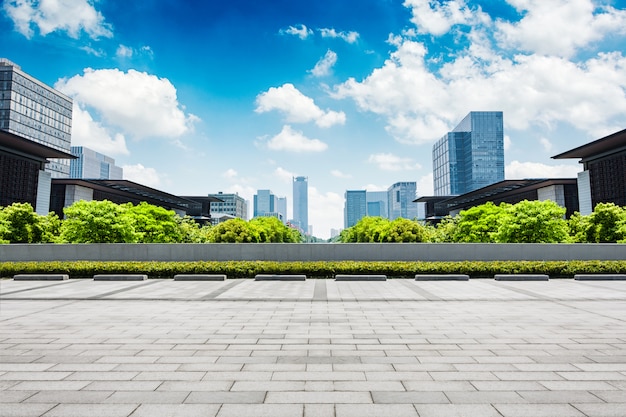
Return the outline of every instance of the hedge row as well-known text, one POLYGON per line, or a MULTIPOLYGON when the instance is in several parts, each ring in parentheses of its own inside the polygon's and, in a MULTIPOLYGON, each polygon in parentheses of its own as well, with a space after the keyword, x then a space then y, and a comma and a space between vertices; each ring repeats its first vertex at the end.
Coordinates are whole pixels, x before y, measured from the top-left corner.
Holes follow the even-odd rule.
POLYGON ((572 277, 576 274, 611 273, 626 273, 626 261, 486 261, 432 262, 421 261, 411 262, 369 262, 365 261, 307 262, 241 261, 150 262, 107 262, 78 261, 74 262, 0 262, 0 277, 9 278, 16 274, 67 274, 73 278, 89 278, 96 274, 145 274, 152 278, 171 278, 177 274, 225 274, 229 278, 252 278, 257 274, 303 274, 313 278, 332 278, 336 274, 384 274, 390 277, 412 278, 417 274, 466 274, 473 278, 490 278, 497 274, 525 273, 530 274, 547 274, 553 277, 572 277))

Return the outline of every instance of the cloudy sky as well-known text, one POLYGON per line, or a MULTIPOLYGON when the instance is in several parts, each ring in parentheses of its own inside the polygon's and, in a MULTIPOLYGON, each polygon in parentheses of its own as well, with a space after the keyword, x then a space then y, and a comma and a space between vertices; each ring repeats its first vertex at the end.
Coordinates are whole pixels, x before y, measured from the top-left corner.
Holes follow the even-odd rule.
POLYGON ((259 188, 287 198, 291 217, 292 177, 303 175, 309 178, 309 217, 315 236, 328 238, 331 228, 343 227, 344 191, 357 189, 384 190, 397 181, 417 181, 419 196, 432 194, 432 144, 471 111, 498 110, 504 112, 506 178, 573 177, 581 169, 576 161, 554 161, 550 156, 626 128, 626 0, 351 0, 339 1, 275 0, 266 2, 249 0, 143 0, 3 0, 0 18, 1 56, 16 62, 24 71, 74 98, 72 142, 115 157, 128 179, 178 195, 202 195, 219 192, 237 192, 249 201, 259 188))

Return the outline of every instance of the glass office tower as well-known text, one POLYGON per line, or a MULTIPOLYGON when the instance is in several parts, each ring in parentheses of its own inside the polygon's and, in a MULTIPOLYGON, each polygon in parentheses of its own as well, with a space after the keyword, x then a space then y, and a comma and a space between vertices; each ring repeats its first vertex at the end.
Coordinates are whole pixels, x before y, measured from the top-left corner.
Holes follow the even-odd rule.
POLYGON ((345 193, 344 220, 344 228, 348 228, 353 226, 357 223, 364 217, 367 216, 367 194, 366 190, 347 190, 345 193))
POLYGON ((436 196, 455 195, 464 194, 500 181, 504 180, 504 152, 503 113, 499 111, 493 112, 470 112, 459 124, 454 130, 448 133, 433 145, 433 168, 434 192, 436 196))
MULTIPOLYGON (((27 74, 16 64, 4 58, 0 58, 0 129, 27 139, 70 154, 71 143, 72 100, 66 96, 27 74)), ((44 170, 54 178, 68 178, 70 171, 70 159, 51 159, 44 170)))
POLYGON ((78 158, 70 161, 70 178, 93 179, 102 179, 119 180, 123 179, 123 169, 115 164, 115 160, 112 158, 88 148, 80 146, 71 146, 71 153, 78 158))
POLYGON ((388 196, 388 217, 391 221, 397 218, 415 219, 418 214, 418 204, 413 201, 417 198, 417 187, 416 182, 398 182, 389 187, 387 192, 388 196))
POLYGON ((309 234, 308 211, 308 178, 303 176, 293 177, 293 223, 302 230, 305 234, 309 234))

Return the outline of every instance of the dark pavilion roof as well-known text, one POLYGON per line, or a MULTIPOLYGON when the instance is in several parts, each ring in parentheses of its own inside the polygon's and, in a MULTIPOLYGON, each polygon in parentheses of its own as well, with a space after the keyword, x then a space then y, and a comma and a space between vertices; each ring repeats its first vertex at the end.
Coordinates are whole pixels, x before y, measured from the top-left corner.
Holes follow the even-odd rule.
POLYGON ((126 180, 85 179, 63 178, 56 178, 52 180, 52 184, 73 185, 78 185, 100 191, 108 192, 122 196, 130 196, 144 200, 151 203, 159 203, 183 208, 187 208, 198 203, 192 200, 174 195, 126 180))
POLYGON ((505 198, 510 195, 514 195, 521 189, 525 192, 553 185, 566 184, 576 184, 577 179, 524 179, 520 180, 506 180, 457 196, 437 197, 433 196, 421 197, 413 201, 416 202, 422 202, 435 201, 450 207, 464 206, 468 204, 480 204, 489 200, 505 198))
POLYGON ((562 153, 552 157, 554 159, 563 159, 574 158, 587 159, 591 157, 618 152, 622 150, 626 150, 626 129, 612 134, 605 137, 586 144, 562 153))
POLYGON ((0 149, 13 153, 40 159, 50 158, 71 159, 76 159, 77 157, 71 154, 22 137, 5 131, 0 131, 0 149))

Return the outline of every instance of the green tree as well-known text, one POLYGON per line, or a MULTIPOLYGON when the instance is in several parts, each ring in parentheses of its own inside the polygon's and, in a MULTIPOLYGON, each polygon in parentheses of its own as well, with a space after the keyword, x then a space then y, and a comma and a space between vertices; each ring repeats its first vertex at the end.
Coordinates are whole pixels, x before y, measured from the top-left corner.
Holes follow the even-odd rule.
POLYGON ((269 243, 296 243, 302 241, 300 233, 296 230, 289 227, 284 224, 276 217, 259 217, 252 219, 249 223, 250 227, 255 228, 259 236, 259 241, 269 243))
POLYGON ((352 243, 381 242, 389 227, 390 222, 388 219, 377 216, 368 216, 364 217, 352 227, 343 230, 341 234, 341 241, 345 243, 352 243))
POLYGON ((128 208, 125 214, 132 218, 134 231, 139 235, 138 240, 139 243, 175 243, 182 242, 184 238, 183 234, 183 230, 180 226, 180 217, 172 210, 168 210, 162 207, 153 205, 146 202, 142 202, 139 204, 128 208))
POLYGON ((617 242, 623 240, 626 236, 626 231, 623 226, 626 221, 626 213, 625 209, 612 203, 600 203, 595 206, 594 210, 587 218, 587 223, 586 234, 587 242, 594 243, 598 243, 617 242))
POLYGON ((486 243, 495 241, 495 236, 498 231, 499 222, 509 204, 501 204, 497 206, 491 202, 487 203, 464 210, 459 213, 455 220, 455 227, 451 229, 452 237, 451 241, 458 242, 486 243))
POLYGON ((587 230, 589 226, 589 216, 582 216, 579 212, 575 212, 568 220, 568 231, 570 238, 570 242, 575 243, 588 243, 587 236, 587 230))
POLYGON ((61 241, 71 243, 136 243, 141 235, 135 232, 133 218, 128 212, 132 204, 119 205, 107 200, 99 201, 87 201, 81 200, 64 209, 65 218, 62 223, 61 230, 61 241))
POLYGON ((384 235, 383 241, 400 243, 407 242, 424 242, 428 240, 428 232, 426 228, 417 222, 415 221, 404 218, 397 218, 390 222, 384 235))
POLYGON ((231 219, 212 227, 209 241, 216 243, 258 243, 260 239, 257 229, 250 226, 249 223, 244 220, 239 218, 231 219))
POLYGON ((12 243, 38 243, 42 241, 43 229, 39 215, 35 213, 30 203, 14 203, 9 206, 3 208, 0 212, 0 218, 2 218, 4 226, 4 231, 2 239, 12 243))
POLYGON ((44 243, 56 243, 60 238, 62 221, 55 212, 50 212, 45 216, 41 216, 40 220, 43 232, 41 242, 44 243))
POLYGON ((453 217, 449 216, 445 216, 435 227, 430 226, 431 230, 430 237, 430 241, 437 243, 446 243, 453 242, 454 237, 456 232, 458 216, 453 217))
POLYGON ((525 200, 523 201, 506 207, 500 218, 498 231, 495 237, 496 241, 500 243, 554 243, 567 242, 569 237, 567 220, 563 219, 567 210, 551 200, 541 201, 531 201, 525 200))

